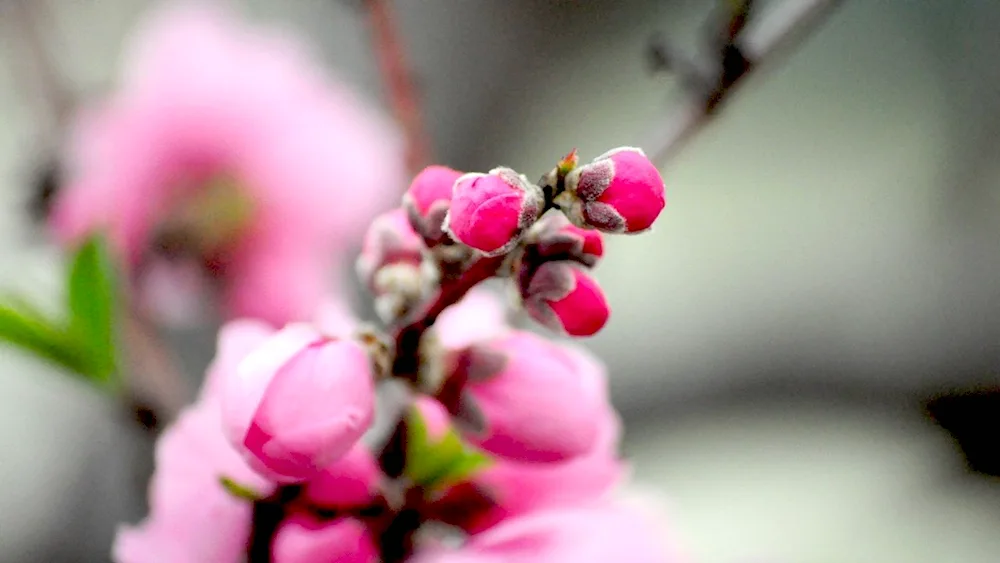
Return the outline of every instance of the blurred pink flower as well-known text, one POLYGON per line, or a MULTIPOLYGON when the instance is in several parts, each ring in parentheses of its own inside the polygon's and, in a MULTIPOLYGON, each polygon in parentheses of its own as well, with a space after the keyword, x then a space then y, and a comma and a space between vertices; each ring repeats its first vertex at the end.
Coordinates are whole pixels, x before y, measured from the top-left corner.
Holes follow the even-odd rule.
POLYGON ((244 500, 235 498, 220 484, 220 478, 227 477, 264 495, 270 494, 275 486, 252 470, 229 444, 222 432, 220 409, 216 400, 208 395, 182 413, 176 422, 163 433, 156 447, 156 472, 149 486, 150 515, 137 526, 124 526, 119 529, 113 548, 113 559, 117 563, 238 562, 245 551, 251 528, 252 504, 244 500))
POLYGON ((640 507, 617 501, 597 501, 539 511, 508 519, 482 533, 473 535, 464 546, 452 549, 429 549, 411 559, 412 563, 603 563, 609 562, 632 563, 677 563, 688 561, 678 550, 669 533, 669 528, 659 522, 655 515, 640 507))
MULTIPOLYGON (((218 376, 225 379, 221 386, 222 422, 226 435, 254 468, 277 481, 300 481, 311 478, 351 450, 371 424, 374 410, 374 379, 372 362, 364 345, 352 339, 335 339, 322 334, 310 325, 295 322, 276 332, 251 351, 231 370, 218 376)), ((245 341, 257 338, 257 328, 245 328, 253 333, 245 341)))
POLYGON ((235 186, 238 198, 225 191, 221 209, 203 210, 201 228, 221 230, 221 240, 212 240, 214 256, 202 256, 222 278, 227 316, 253 316, 278 325, 309 317, 326 292, 332 265, 360 236, 371 217, 405 186, 402 141, 393 128, 343 85, 329 79, 299 44, 289 37, 243 24, 220 7, 184 2, 155 11, 141 25, 129 43, 120 86, 112 96, 83 114, 69 144, 68 178, 50 221, 58 237, 68 245, 101 227, 133 268, 144 260, 159 228, 203 205, 207 186, 235 186))

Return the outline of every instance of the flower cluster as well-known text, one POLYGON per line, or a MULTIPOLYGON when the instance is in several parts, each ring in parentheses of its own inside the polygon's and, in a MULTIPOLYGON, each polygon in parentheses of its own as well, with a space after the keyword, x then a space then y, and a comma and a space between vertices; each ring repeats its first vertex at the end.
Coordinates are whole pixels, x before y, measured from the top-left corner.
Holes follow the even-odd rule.
POLYGON ((640 150, 624 147, 578 168, 574 152, 535 184, 507 167, 470 175, 435 165, 417 175, 399 207, 373 221, 357 264, 358 273, 375 296, 385 333, 334 314, 312 324, 292 323, 278 330, 258 321, 233 321, 223 329, 202 397, 161 440, 150 518, 140 526, 122 530, 114 554, 119 563, 162 561, 273 561, 278 563, 412 561, 427 563, 582 561, 671 562, 680 560, 646 513, 611 494, 626 472, 617 450, 621 424, 609 400, 607 377, 601 364, 581 348, 508 325, 502 304, 478 284, 491 278, 510 279, 526 311, 541 324, 572 336, 594 335, 606 322, 610 309, 590 270, 604 254, 602 232, 632 233, 647 229, 664 206, 662 178, 640 150))

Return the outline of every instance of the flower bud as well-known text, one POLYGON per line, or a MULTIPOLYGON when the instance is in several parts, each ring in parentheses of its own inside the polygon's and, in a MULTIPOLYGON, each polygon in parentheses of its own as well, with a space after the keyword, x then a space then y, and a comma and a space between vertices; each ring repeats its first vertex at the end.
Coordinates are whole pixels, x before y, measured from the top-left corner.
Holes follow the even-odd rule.
POLYGON ((556 260, 572 260, 589 267, 594 267, 602 257, 604 252, 603 237, 599 231, 592 229, 582 228, 572 224, 563 214, 554 212, 545 215, 532 229, 529 236, 535 247, 538 257, 545 261, 556 260))
POLYGON ((458 427, 467 430, 466 438, 487 451, 502 457, 528 463, 562 461, 583 455, 592 450, 601 433, 603 420, 599 415, 607 409, 606 382, 581 373, 566 349, 532 333, 514 332, 490 342, 470 347, 458 361, 466 382, 455 415, 458 427))
POLYGON ((228 438, 254 468, 273 479, 281 481, 299 481, 313 477, 349 451, 372 423, 374 404, 373 367, 366 348, 354 340, 337 340, 323 336, 307 324, 292 324, 275 334, 246 356, 234 372, 227 375, 222 394, 223 422, 228 438))
POLYGON ((406 211, 400 207, 378 216, 372 223, 365 236, 356 266, 359 277, 370 289, 374 290, 375 275, 380 269, 390 264, 406 264, 418 268, 423 256, 424 244, 420 237, 413 229, 408 221, 406 211))
POLYGON ((323 508, 338 509, 364 506, 374 499, 381 475, 376 459, 366 445, 358 443, 345 455, 323 470, 316 476, 307 482, 303 493, 310 503, 323 508))
POLYGON ((422 238, 413 229, 407 217, 407 212, 400 207, 377 217, 369 229, 363 242, 361 253, 356 264, 358 276, 364 282, 375 297, 375 308, 381 319, 388 323, 404 315, 427 295, 439 277, 432 263, 424 259, 423 253, 425 246, 422 238))
POLYGON ((530 316, 544 326, 571 336, 581 337, 594 335, 605 325, 610 315, 610 311, 606 298, 597 282, 579 267, 569 262, 547 262, 540 265, 521 288, 523 303, 530 316))
POLYGON ((434 165, 425 168, 415 177, 403 198, 403 204, 413 229, 420 234, 431 244, 440 243, 444 238, 442 226, 452 200, 453 184, 463 173, 444 166, 434 165))
POLYGON ((496 168, 488 174, 473 173, 464 175, 455 182, 451 205, 445 221, 445 230, 456 240, 489 256, 496 256, 510 251, 519 240, 525 230, 537 220, 544 206, 544 197, 540 189, 510 168, 496 168))
POLYGON ((564 209, 569 217, 576 225, 595 228, 605 232, 633 234, 648 230, 665 206, 664 183, 659 171, 639 148, 621 147, 603 154, 590 163, 575 169, 566 176, 566 189, 571 203, 564 209))
POLYGON ((282 522, 273 540, 271 557, 274 563, 376 563, 379 559, 378 551, 371 535, 365 524, 357 519, 349 517, 341 517, 328 522, 321 522, 310 516, 303 514, 295 514, 282 522))

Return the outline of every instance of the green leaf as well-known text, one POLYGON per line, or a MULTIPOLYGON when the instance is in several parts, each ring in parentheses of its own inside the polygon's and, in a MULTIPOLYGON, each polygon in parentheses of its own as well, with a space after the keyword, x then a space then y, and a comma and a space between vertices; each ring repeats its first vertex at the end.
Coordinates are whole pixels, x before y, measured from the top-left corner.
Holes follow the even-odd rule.
POLYGON ((74 256, 69 273, 67 294, 70 314, 69 327, 69 336, 77 342, 85 358, 88 368, 85 373, 100 383, 110 383, 118 366, 115 345, 115 330, 117 309, 115 295, 115 272, 113 263, 101 236, 90 237, 79 249, 74 256))
POLYGON ((0 339, 62 366, 77 373, 86 373, 86 362, 79 349, 58 323, 52 321, 20 299, 9 298, 4 302, 0 302, 0 339))
POLYGON ((220 483, 227 492, 238 499, 252 501, 250 502, 261 500, 265 497, 247 485, 239 483, 232 479, 226 476, 220 476, 220 483))
POLYGON ((482 452, 463 442, 457 432, 450 426, 438 440, 432 441, 426 422, 416 409, 412 409, 407 420, 407 445, 405 475, 415 483, 431 489, 439 489, 465 481, 477 471, 489 465, 491 459, 482 452))

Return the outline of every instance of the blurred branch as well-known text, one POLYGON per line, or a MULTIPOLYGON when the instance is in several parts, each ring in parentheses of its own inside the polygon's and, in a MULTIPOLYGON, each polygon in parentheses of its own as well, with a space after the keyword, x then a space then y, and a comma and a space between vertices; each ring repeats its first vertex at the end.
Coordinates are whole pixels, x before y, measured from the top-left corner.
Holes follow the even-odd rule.
POLYGON ((128 369, 127 392, 138 420, 143 426, 154 427, 173 419, 191 398, 189 386, 171 351, 161 340, 153 327, 134 310, 124 310, 122 314, 122 336, 129 359, 128 369))
POLYGON ((658 40, 652 45, 651 58, 657 70, 669 70, 678 73, 692 98, 681 111, 672 111, 666 126, 657 130, 652 139, 645 144, 654 162, 662 165, 681 150, 690 139, 711 121, 723 104, 756 68, 770 64, 794 48, 827 17, 842 0, 782 0, 770 11, 758 17, 751 17, 752 0, 726 0, 727 17, 711 39, 718 49, 713 68, 703 69, 686 57, 678 56, 668 43, 658 40))
POLYGON ((52 137, 58 137, 72 110, 74 96, 62 76, 46 44, 46 36, 52 36, 52 21, 47 2, 43 0, 9 0, 0 7, 1 20, 6 27, 6 35, 12 39, 8 43, 11 50, 8 60, 15 75, 14 83, 26 89, 33 89, 24 94, 24 100, 32 102, 40 102, 42 106, 39 110, 40 116, 51 117, 52 137))
POLYGON ((364 5, 369 21, 375 53, 384 88, 388 95, 390 104, 395 117, 403 129, 406 140, 406 163, 411 173, 415 173, 428 163, 429 155, 428 143, 423 124, 423 119, 419 97, 411 69, 408 64, 392 8, 388 0, 364 0, 364 5))

